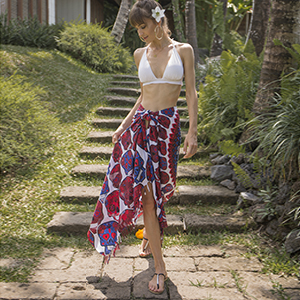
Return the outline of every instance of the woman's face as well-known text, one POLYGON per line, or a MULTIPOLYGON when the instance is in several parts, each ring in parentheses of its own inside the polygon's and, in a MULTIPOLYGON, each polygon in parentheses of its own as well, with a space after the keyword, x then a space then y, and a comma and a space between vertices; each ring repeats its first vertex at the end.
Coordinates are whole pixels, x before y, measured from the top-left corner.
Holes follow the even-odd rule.
POLYGON ((154 40, 155 39, 155 35, 154 30, 157 25, 157 23, 152 20, 147 18, 148 19, 145 19, 144 23, 140 24, 141 25, 136 26, 137 32, 140 38, 142 38, 147 44, 154 40))

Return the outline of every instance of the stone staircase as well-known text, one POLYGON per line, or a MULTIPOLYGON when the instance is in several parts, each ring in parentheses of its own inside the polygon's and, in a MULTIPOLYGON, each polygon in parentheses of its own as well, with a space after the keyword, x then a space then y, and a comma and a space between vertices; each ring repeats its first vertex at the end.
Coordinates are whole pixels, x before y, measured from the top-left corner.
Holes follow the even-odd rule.
MULTIPOLYGON (((96 110, 97 118, 91 121, 95 129, 87 137, 88 146, 83 146, 79 153, 79 155, 86 159, 88 163, 74 167, 70 172, 75 176, 95 176, 99 179, 104 179, 107 169, 107 165, 95 164, 91 164, 91 160, 96 158, 109 159, 112 152, 112 146, 106 146, 111 142, 111 138, 114 131, 120 124, 123 118, 127 115, 140 93, 138 80, 136 76, 124 75, 115 75, 111 83, 112 87, 107 88, 108 95, 104 97, 104 101, 108 106, 104 107, 100 107, 96 110), (96 142, 97 146, 90 146, 96 142)), ((193 214, 175 215, 167 215, 168 227, 165 233, 172 234, 185 231, 200 232, 205 232, 213 230, 225 230, 237 232, 254 226, 254 222, 234 212, 233 214, 224 215, 206 216, 193 214)), ((174 195, 170 200, 167 205, 178 205, 183 206, 196 204, 201 202, 201 205, 224 204, 235 205, 238 198, 238 194, 223 187, 217 186, 200 186, 178 185, 174 195)), ((86 234, 94 212, 58 212, 48 224, 47 228, 48 232, 75 234, 86 234)), ((82 203, 96 203, 100 192, 101 186, 86 187, 84 186, 70 186, 62 189, 60 195, 62 201, 82 203)), ((189 179, 198 180, 210 178, 210 168, 206 166, 201 166, 196 160, 202 157, 210 154, 200 149, 193 158, 196 164, 183 165, 179 163, 177 175, 177 179, 189 179)), ((178 103, 178 106, 181 117, 182 136, 184 140, 188 127, 187 109, 184 97, 186 92, 182 89, 178 103)), ((144 221, 140 218, 135 230, 142 228, 144 221)))

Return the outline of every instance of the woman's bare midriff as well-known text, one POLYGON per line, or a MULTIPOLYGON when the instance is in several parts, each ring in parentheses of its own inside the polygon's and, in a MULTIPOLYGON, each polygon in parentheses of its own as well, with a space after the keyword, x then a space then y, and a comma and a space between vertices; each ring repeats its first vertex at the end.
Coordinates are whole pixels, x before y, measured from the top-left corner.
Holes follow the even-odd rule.
POLYGON ((163 83, 161 84, 155 84, 147 85, 143 87, 143 95, 141 104, 146 110, 150 110, 154 112, 157 111, 168 108, 173 107, 177 105, 177 101, 181 90, 181 86, 172 84, 163 83))

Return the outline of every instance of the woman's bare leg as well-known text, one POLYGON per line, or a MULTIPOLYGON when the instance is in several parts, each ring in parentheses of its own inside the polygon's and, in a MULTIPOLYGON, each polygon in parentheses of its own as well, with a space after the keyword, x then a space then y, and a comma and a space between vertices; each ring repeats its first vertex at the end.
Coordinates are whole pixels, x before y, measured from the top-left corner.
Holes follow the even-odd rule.
POLYGON ((142 240, 139 253, 140 257, 147 257, 152 254, 149 241, 147 235, 146 229, 144 226, 143 233, 143 240, 142 240))
MULTIPOLYGON (((143 208, 144 222, 152 253, 154 259, 155 269, 156 274, 162 273, 166 275, 166 269, 162 254, 160 233, 160 229, 158 220, 155 209, 155 203, 150 183, 148 186, 144 188, 142 200, 143 204, 143 208)), ((155 292, 159 292, 164 290, 164 277, 159 275, 159 290, 157 287, 157 279, 155 275, 149 283, 149 289, 155 292)))

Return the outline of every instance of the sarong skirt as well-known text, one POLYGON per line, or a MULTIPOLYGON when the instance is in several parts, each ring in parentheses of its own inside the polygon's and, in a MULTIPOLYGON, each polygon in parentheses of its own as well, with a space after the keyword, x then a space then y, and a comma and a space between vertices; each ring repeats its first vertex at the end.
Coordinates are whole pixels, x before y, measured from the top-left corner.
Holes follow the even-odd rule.
POLYGON ((104 255, 107 262, 111 255, 118 249, 121 238, 121 234, 126 234, 136 223, 137 218, 142 214, 142 192, 149 182, 151 184, 155 202, 156 212, 160 225, 161 233, 163 235, 163 228, 167 227, 166 215, 163 207, 165 202, 173 195, 176 184, 177 163, 178 163, 181 136, 180 127, 180 119, 177 107, 173 107, 154 112, 144 109, 141 104, 134 116, 130 127, 124 131, 115 145, 113 151, 108 168, 88 233, 88 239, 98 252, 104 255))

